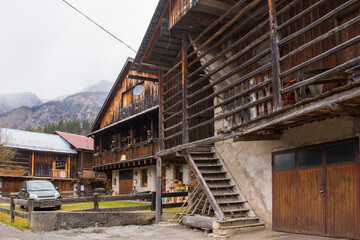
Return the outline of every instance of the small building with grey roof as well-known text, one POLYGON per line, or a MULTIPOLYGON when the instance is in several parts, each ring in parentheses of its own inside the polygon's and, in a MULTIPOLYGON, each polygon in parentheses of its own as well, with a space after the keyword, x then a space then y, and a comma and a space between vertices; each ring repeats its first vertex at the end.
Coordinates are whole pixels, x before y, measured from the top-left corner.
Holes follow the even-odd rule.
POLYGON ((13 149, 16 151, 15 157, 4 162, 0 163, 0 192, 2 196, 8 196, 12 192, 19 192, 22 181, 34 179, 46 179, 51 181, 58 187, 60 191, 72 191, 74 188, 74 183, 77 182, 77 152, 68 142, 58 135, 33 132, 21 130, 4 128, 0 128, 0 144, 13 149))

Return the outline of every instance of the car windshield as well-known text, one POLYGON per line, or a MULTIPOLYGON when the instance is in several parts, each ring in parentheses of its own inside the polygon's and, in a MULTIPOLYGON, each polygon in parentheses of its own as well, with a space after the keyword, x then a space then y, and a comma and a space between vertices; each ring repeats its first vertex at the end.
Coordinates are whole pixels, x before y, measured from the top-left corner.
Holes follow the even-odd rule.
POLYGON ((46 181, 42 182, 28 182, 28 190, 31 191, 46 191, 53 190, 55 189, 52 183, 51 182, 47 182, 46 181))

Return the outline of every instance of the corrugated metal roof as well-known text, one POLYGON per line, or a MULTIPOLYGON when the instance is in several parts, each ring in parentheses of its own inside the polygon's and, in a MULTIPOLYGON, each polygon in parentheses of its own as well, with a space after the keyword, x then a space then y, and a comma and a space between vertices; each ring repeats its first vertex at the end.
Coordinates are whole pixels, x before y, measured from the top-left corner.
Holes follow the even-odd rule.
POLYGON ((92 138, 80 135, 79 135, 68 133, 58 131, 54 132, 59 135, 77 149, 88 150, 93 151, 94 141, 92 138))
POLYGON ((21 130, 4 128, 0 128, 1 134, 4 142, 5 140, 4 145, 8 147, 22 149, 38 151, 51 152, 71 154, 77 154, 76 150, 72 149, 71 148, 70 144, 58 135, 41 133, 27 131, 21 130))

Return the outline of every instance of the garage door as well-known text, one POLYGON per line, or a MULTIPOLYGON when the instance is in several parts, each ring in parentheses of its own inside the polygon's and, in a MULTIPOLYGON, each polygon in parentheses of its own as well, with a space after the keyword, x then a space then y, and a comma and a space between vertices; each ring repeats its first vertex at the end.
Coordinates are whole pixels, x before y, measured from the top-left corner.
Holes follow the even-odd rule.
POLYGON ((355 238, 359 237, 359 211, 358 196, 359 192, 358 175, 358 144, 356 139, 352 139, 334 143, 329 143, 281 152, 273 153, 273 230, 331 236, 355 238))

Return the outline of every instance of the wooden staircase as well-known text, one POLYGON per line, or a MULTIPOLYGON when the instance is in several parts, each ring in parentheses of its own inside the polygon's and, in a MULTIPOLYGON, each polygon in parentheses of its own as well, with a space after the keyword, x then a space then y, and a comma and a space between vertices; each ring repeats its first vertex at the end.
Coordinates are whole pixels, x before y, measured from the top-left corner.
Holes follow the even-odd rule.
POLYGON ((259 222, 259 219, 249 204, 218 153, 216 151, 215 147, 211 145, 206 145, 190 149, 185 151, 184 155, 189 164, 196 173, 201 186, 209 202, 212 206, 218 220, 214 225, 216 230, 238 229, 242 228, 253 229, 264 229, 264 224, 259 222))

